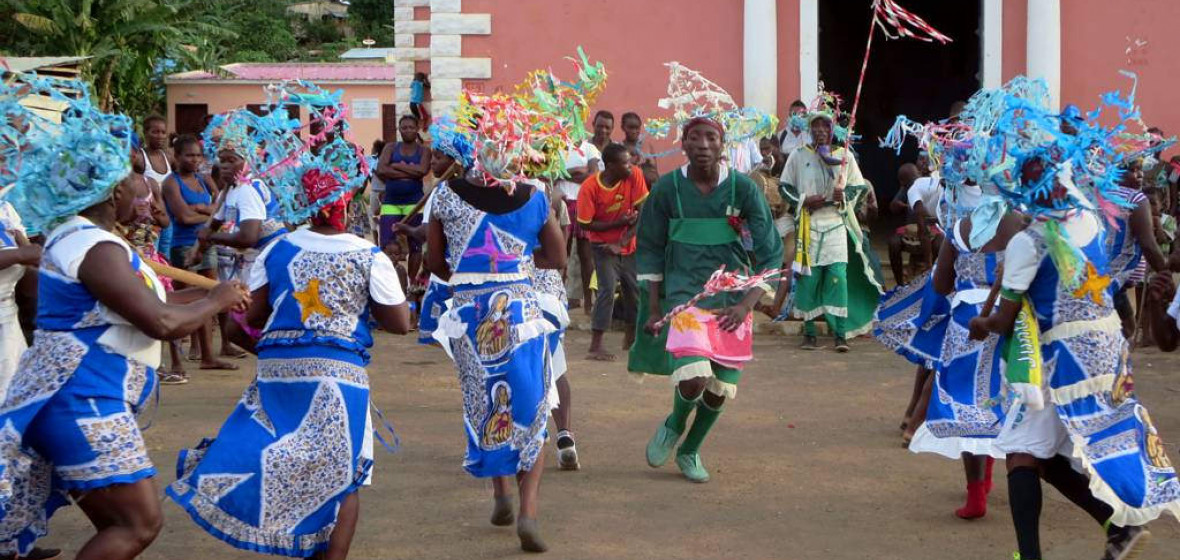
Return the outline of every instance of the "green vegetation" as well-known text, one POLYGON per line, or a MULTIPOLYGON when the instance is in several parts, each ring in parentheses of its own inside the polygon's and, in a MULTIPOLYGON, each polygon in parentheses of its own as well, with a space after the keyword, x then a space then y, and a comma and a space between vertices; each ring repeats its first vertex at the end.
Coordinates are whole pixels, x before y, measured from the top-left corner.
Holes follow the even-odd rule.
POLYGON ((292 0, 0 0, 0 53, 15 56, 91 56, 85 66, 85 75, 93 84, 96 98, 105 108, 124 112, 137 118, 163 109, 164 92, 163 79, 166 74, 197 69, 215 71, 218 66, 235 62, 331 61, 348 48, 358 47, 362 38, 372 37, 382 46, 392 46, 392 3, 388 0, 354 0, 349 9, 349 21, 343 26, 331 21, 309 21, 286 10, 292 0))

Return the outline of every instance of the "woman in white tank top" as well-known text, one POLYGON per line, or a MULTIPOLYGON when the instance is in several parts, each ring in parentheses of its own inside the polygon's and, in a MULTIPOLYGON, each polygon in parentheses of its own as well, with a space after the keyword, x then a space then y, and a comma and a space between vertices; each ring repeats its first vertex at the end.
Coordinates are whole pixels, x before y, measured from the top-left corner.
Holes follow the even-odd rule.
POLYGON ((164 181, 172 171, 170 157, 167 151, 167 143, 168 139, 165 120, 158 116, 148 116, 143 123, 146 150, 142 149, 146 164, 145 177, 155 180, 158 184, 162 185, 164 181), (164 168, 161 172, 156 169, 156 161, 150 156, 157 153, 163 156, 164 168))

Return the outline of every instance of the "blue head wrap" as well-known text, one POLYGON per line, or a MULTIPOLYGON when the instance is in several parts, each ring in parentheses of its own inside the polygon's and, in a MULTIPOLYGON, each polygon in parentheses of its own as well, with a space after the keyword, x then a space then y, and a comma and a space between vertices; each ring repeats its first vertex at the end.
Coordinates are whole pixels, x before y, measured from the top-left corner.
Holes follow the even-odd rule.
POLYGON ((109 198, 120 181, 130 173, 130 159, 132 123, 127 116, 102 112, 90 102, 90 88, 85 82, 17 74, 16 78, 0 85, 0 112, 4 117, 0 127, 1 180, 15 184, 2 198, 14 206, 31 233, 45 233, 72 216, 109 198), (47 98, 63 109, 60 123, 55 122, 53 115, 31 111, 20 102, 31 96, 47 98), (75 97, 65 95, 62 91, 70 91, 75 97))
POLYGON ((435 118, 429 129, 432 140, 432 147, 439 150, 458 162, 466 170, 474 164, 475 150, 472 130, 459 126, 454 119, 448 116, 435 118))

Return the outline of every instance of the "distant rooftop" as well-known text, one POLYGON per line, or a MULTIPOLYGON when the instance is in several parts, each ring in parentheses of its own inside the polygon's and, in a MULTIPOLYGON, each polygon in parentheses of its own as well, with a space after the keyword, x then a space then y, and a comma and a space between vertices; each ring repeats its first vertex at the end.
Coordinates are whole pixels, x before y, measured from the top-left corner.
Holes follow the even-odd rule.
POLYGON ((339 59, 352 60, 372 60, 370 59, 384 60, 393 56, 394 48, 352 48, 340 55, 339 59))
POLYGON ((304 80, 316 82, 394 82, 394 66, 389 64, 358 62, 340 62, 338 63, 237 63, 221 66, 217 74, 198 70, 168 75, 167 82, 202 81, 228 81, 271 82, 285 80, 304 80))

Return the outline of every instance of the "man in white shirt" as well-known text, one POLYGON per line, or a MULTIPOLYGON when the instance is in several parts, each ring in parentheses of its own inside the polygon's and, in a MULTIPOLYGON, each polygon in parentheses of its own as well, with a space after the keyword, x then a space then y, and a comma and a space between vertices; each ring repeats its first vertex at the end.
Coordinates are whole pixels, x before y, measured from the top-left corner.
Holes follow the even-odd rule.
MULTIPOLYGON (((572 253, 568 263, 566 287, 571 308, 582 306, 587 315, 592 311, 592 300, 590 292, 591 279, 594 269, 590 243, 584 236, 576 221, 571 221, 567 241, 567 252, 572 253)), ((568 215, 577 215, 577 198, 582 182, 601 169, 601 154, 592 142, 587 139, 578 148, 566 151, 565 166, 569 177, 555 183, 567 205, 568 215)))

